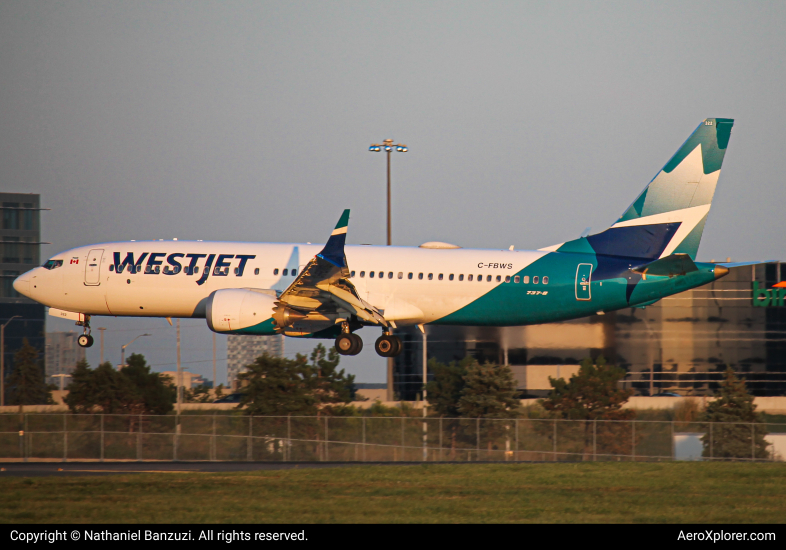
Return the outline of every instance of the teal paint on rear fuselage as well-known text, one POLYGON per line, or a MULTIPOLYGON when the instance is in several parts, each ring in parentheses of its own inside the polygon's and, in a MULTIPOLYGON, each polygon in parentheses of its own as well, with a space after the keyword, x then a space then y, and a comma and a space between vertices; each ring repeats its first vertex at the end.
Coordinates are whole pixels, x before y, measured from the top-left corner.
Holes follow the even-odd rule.
MULTIPOLYGON (((510 282, 501 283, 484 295, 462 308, 429 324, 444 325, 511 326, 546 323, 585 317, 601 311, 611 311, 655 300, 709 283, 715 279, 714 264, 697 264, 699 271, 674 277, 650 276, 644 279, 627 268, 612 276, 602 279, 592 278, 590 286, 590 300, 578 300, 576 296, 576 275, 578 264, 591 264, 594 272, 598 264, 596 254, 587 254, 552 252, 515 274, 520 277, 529 276, 530 284, 510 282), (631 279, 636 283, 629 302, 626 298, 626 291, 631 279), (539 276, 539 284, 531 283, 535 276, 539 276), (542 284, 544 275, 550 279, 548 284, 542 284)), ((636 267, 643 262, 630 259, 629 265, 636 267)))

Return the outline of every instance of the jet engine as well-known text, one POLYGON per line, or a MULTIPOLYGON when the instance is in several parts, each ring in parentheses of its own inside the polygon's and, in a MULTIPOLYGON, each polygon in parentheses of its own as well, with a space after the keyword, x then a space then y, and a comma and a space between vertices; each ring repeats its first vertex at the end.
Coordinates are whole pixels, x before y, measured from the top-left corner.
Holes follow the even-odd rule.
POLYGON ((253 334, 276 334, 276 327, 272 318, 277 302, 277 298, 274 291, 251 289, 223 289, 212 292, 208 298, 206 306, 206 318, 208 326, 212 331, 220 333, 230 333, 243 330, 244 333, 253 334))

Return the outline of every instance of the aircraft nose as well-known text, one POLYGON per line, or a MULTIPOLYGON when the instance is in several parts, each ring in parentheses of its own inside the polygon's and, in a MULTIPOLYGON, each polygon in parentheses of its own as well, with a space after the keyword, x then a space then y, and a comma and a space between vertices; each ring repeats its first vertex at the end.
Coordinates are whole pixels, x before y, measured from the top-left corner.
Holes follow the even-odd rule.
POLYGON ((15 291, 24 296, 30 297, 30 279, 28 274, 23 274, 15 279, 13 283, 13 287, 15 291))

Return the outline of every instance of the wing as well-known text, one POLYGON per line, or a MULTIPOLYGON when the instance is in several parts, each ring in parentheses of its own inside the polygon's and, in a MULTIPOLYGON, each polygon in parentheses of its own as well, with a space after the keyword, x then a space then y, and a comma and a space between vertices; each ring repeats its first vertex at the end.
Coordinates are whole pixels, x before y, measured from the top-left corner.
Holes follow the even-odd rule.
POLYGON ((283 316, 283 307, 296 311, 295 317, 303 318, 312 312, 327 315, 338 312, 355 316, 367 323, 387 327, 388 323, 376 308, 362 299, 349 279, 350 275, 344 250, 350 210, 346 209, 343 213, 322 251, 312 258, 292 283, 280 296, 278 302, 282 323, 276 322, 282 329, 287 324, 283 316))

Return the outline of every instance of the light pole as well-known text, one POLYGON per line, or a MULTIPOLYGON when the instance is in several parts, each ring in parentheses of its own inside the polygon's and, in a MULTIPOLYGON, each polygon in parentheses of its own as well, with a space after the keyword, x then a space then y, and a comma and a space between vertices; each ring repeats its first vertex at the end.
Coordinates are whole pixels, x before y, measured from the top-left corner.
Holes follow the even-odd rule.
POLYGON ((146 333, 138 336, 133 339, 125 345, 121 347, 121 368, 124 368, 126 366, 125 359, 125 349, 131 344, 139 338, 146 336, 151 336, 151 334, 146 333))
POLYGON ((5 355, 4 340, 4 332, 5 328, 13 319, 22 317, 19 315, 15 315, 8 319, 6 323, 0 326, 0 407, 5 405, 4 393, 5 389, 4 384, 4 359, 5 355))
MULTIPOLYGON (((369 147, 369 151, 374 152, 379 152, 383 150, 387 153, 387 245, 391 247, 392 243, 391 214, 391 155, 394 150, 398 152, 408 152, 407 146, 403 144, 399 144, 393 145, 393 139, 385 139, 382 145, 378 144, 373 144, 369 147)), ((389 357, 387 363, 387 401, 393 401, 393 375, 394 359, 389 357)))
POLYGON ((391 218, 391 155, 394 150, 400 152, 408 152, 408 149, 406 145, 400 144, 393 145, 393 140, 391 139, 384 140, 382 145, 378 144, 373 144, 369 147, 369 151, 374 152, 379 152, 383 150, 387 153, 387 244, 389 247, 392 243, 391 218))
POLYGON ((104 363, 104 331, 107 330, 105 327, 100 327, 96 330, 99 330, 101 335, 100 342, 100 361, 99 365, 104 363))

